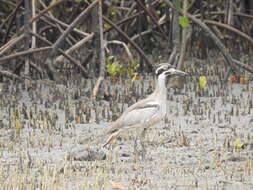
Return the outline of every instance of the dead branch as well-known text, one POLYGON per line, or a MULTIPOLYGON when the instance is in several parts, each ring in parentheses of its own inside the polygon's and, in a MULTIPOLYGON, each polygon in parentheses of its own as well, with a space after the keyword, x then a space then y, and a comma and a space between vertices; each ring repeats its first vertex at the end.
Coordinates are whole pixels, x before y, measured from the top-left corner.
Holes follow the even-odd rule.
POLYGON ((252 38, 248 35, 235 28, 232 26, 226 24, 211 20, 204 20, 205 23, 218 26, 226 29, 237 34, 242 37, 248 41, 253 45, 253 38, 252 38))
MULTIPOLYGON (((44 15, 44 17, 56 23, 57 24, 61 25, 62 27, 67 28, 69 27, 69 25, 61 21, 54 17, 51 17, 47 15, 44 15)), ((80 35, 85 37, 90 35, 91 34, 82 31, 76 28, 74 28, 73 31, 74 32, 80 35)))
POLYGON ((233 62, 238 66, 249 72, 253 74, 253 67, 244 63, 241 62, 235 59, 233 59, 233 62))
POLYGON ((15 79, 22 80, 22 78, 15 74, 11 73, 7 71, 1 71, 0 69, 0 75, 10 78, 15 79))
MULTIPOLYGON (((208 27, 206 24, 199 19, 198 19, 192 15, 188 13, 187 12, 187 17, 196 24, 200 26, 203 30, 207 32, 207 33, 213 40, 219 49, 222 53, 226 60, 227 64, 235 70, 236 69, 233 63, 233 59, 232 57, 226 49, 222 42, 219 39, 208 27)), ((173 11, 179 12, 181 13, 169 0, 165 0, 165 3, 170 7, 174 10, 173 11)))
MULTIPOLYGON (((67 59, 75 65, 81 70, 83 75, 85 78, 89 78, 89 75, 86 73, 88 73, 86 69, 76 60, 72 57, 64 52, 63 50, 59 49, 57 50, 67 59)), ((51 46, 52 44, 52 43, 40 36, 40 35, 32 33, 31 31, 30 34, 36 37, 40 40, 44 42, 47 45, 51 46)))
POLYGON ((50 10, 55 7, 59 5, 66 0, 61 0, 54 2, 54 3, 46 8, 40 12, 38 12, 40 13, 36 15, 29 21, 30 23, 30 24, 34 22, 34 21, 38 19, 50 10))
POLYGON ((11 12, 5 20, 3 20, 1 25, 0 26, 0 31, 2 28, 6 23, 8 21, 10 21, 8 22, 11 23, 13 22, 8 20, 12 20, 13 19, 14 19, 17 12, 22 3, 22 0, 20 0, 13 11, 11 12))
MULTIPOLYGON (((63 33, 63 30, 61 26, 57 23, 56 26, 58 30, 62 33, 63 33)), ((43 2, 42 0, 38 0, 38 1, 44 8, 48 8, 47 7, 43 2)), ((71 35, 69 35, 69 37, 74 43, 76 41, 74 37, 71 35)), ((67 38, 66 40, 69 45, 72 46, 73 45, 71 41, 67 38)), ((53 17, 54 19, 54 15, 50 12, 52 11, 48 11, 48 13, 49 17, 53 17)), ((33 16, 34 18, 34 15, 33 16)))
POLYGON ((114 41, 107 41, 106 46, 105 44, 105 48, 108 44, 115 44, 122 45, 124 47, 127 54, 130 60, 133 60, 133 56, 130 50, 127 45, 123 42, 116 40, 112 40, 114 41))
POLYGON ((50 47, 46 47, 31 49, 26 51, 22 51, 11 55, 5 56, 0 58, 0 65, 4 63, 2 62, 9 60, 19 57, 19 56, 23 56, 33 54, 38 52, 45 51, 52 49, 51 45, 50 47))
POLYGON ((13 11, 3 23, 1 24, 0 29, 1 31, 1 29, 7 21, 9 21, 8 24, 8 28, 6 34, 5 33, 4 43, 6 43, 11 29, 14 25, 13 24, 14 21, 19 8, 20 8, 21 4, 22 4, 22 0, 20 0, 13 11))
MULTIPOLYGON (((143 11, 138 11, 140 12, 130 15, 132 16, 126 17, 114 24, 117 26, 119 26, 137 17, 143 14, 145 12, 143 11)), ((103 31, 106 33, 113 29, 112 27, 108 27, 110 28, 107 28, 103 31)))
POLYGON ((149 15, 153 23, 157 26, 161 33, 164 38, 164 39, 168 40, 168 39, 164 31, 160 26, 161 25, 159 25, 157 20, 154 16, 146 7, 140 0, 135 0, 140 7, 149 15))
MULTIPOLYGON (((239 16, 251 19, 253 19, 253 15, 249 15, 244 13, 237 12, 232 13, 236 16, 239 16)), ((213 15, 225 15, 225 12, 223 11, 213 11, 215 12, 211 12, 208 14, 213 15)), ((201 17, 201 14, 200 14, 193 15, 197 18, 201 17)))
POLYGON ((94 8, 100 0, 96 0, 94 1, 80 14, 79 15, 68 27, 64 32, 57 40, 53 45, 52 48, 52 53, 50 54, 54 55, 56 52, 56 48, 57 50, 63 41, 67 36, 73 29, 77 25, 81 22, 82 18, 83 20, 85 16, 86 17, 88 13, 93 9, 91 8, 94 8))
MULTIPOLYGON (((73 46, 69 48, 69 49, 65 51, 65 54, 69 55, 74 51, 81 47, 88 41, 92 39, 94 35, 94 33, 91 33, 90 35, 81 40, 73 46)), ((62 62, 64 58, 64 56, 62 55, 56 58, 56 63, 62 62)))
POLYGON ((16 37, 14 37, 8 42, 0 48, 0 56, 4 54, 7 50, 9 50, 14 47, 17 43, 24 39, 27 35, 25 34, 21 34, 20 36, 16 37))
POLYGON ((129 38, 127 34, 123 31, 110 20, 107 17, 103 16, 103 20, 109 24, 118 32, 130 43, 143 58, 151 69, 153 67, 152 64, 148 58, 139 46, 133 41, 129 38))

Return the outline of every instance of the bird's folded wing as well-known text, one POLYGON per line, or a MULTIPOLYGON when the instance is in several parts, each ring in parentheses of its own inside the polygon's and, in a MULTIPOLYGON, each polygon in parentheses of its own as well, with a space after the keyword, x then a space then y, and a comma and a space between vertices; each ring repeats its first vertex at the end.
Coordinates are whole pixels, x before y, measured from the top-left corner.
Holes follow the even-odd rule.
POLYGON ((157 102, 153 101, 141 101, 129 107, 112 125, 107 131, 106 133, 109 134, 113 133, 119 130, 119 129, 123 129, 133 125, 141 124, 149 121, 156 116, 157 113, 159 112, 160 106, 157 102))
POLYGON ((146 102, 148 103, 136 105, 134 108, 127 112, 122 115, 124 117, 120 118, 120 119, 123 126, 127 126, 139 124, 146 122, 152 119, 159 111, 160 106, 158 103, 154 102, 146 102))

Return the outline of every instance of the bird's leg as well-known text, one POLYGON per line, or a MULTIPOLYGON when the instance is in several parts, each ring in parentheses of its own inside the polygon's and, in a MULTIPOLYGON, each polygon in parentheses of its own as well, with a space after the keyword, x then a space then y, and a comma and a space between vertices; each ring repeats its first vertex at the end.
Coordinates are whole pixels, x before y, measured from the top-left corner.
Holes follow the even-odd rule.
POLYGON ((135 137, 134 142, 134 154, 137 158, 138 153, 137 142, 137 139, 139 138, 135 137))
POLYGON ((142 132, 140 138, 140 143, 142 148, 141 153, 142 159, 145 160, 146 153, 147 151, 146 152, 145 141, 145 137, 147 130, 147 128, 145 127, 142 132))
POLYGON ((107 140, 106 143, 105 143, 101 146, 104 147, 110 143, 111 143, 111 141, 115 139, 119 133, 119 131, 116 131, 118 132, 114 132, 107 140))
POLYGON ((139 135, 137 134, 134 139, 134 154, 136 162, 138 160, 140 160, 140 156, 143 158, 142 152, 139 150, 138 149, 138 140, 140 140, 139 137, 139 135))

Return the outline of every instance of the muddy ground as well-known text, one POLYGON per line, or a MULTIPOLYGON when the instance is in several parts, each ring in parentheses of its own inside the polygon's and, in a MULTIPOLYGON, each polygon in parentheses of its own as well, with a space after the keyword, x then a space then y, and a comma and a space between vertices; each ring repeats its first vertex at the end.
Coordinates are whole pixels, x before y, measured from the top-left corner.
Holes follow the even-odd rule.
POLYGON ((1 90, 0 101, 0 189, 113 189, 115 183, 120 184, 129 189, 209 189, 253 189, 252 159, 253 155, 253 81, 243 84, 222 82, 223 75, 215 74, 211 71, 206 73, 208 84, 203 90, 199 89, 197 79, 199 75, 195 74, 185 81, 185 87, 181 90, 168 89, 168 111, 165 121, 160 124, 149 129, 144 142, 146 151, 145 158, 138 137, 141 130, 133 130, 121 135, 110 147, 100 148, 107 138, 103 136, 104 130, 120 115, 125 108, 149 94, 154 87, 154 80, 151 76, 138 81, 128 81, 116 83, 108 82, 110 96, 109 101, 103 100, 93 101, 89 98, 95 82, 78 78, 70 80, 63 80, 61 85, 46 81, 37 81, 31 84, 27 92, 22 83, 5 82, 1 90))

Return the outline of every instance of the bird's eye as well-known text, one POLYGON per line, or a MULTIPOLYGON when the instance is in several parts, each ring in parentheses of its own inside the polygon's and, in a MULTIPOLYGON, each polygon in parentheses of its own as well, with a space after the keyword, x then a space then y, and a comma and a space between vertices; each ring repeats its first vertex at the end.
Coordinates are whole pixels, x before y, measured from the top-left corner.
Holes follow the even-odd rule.
POLYGON ((158 76, 164 72, 165 70, 162 68, 158 69, 157 68, 156 75, 157 76, 158 76))

